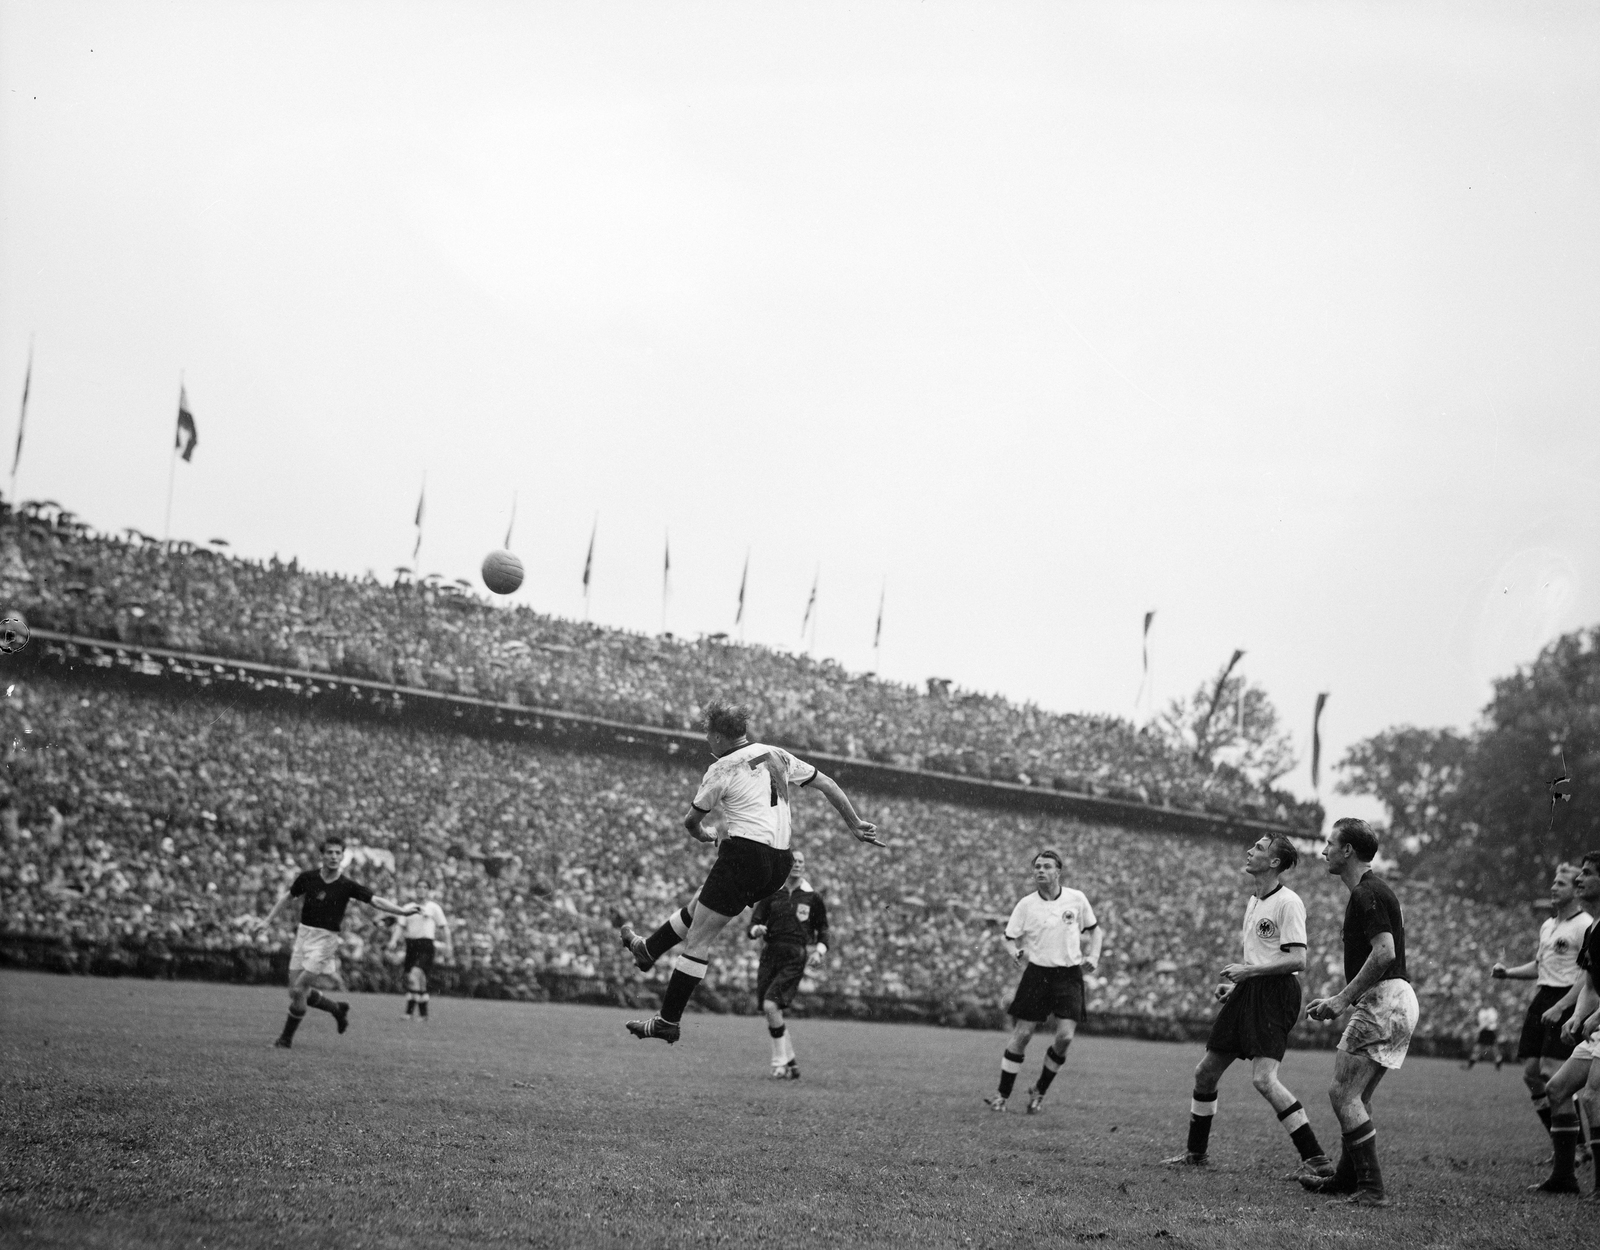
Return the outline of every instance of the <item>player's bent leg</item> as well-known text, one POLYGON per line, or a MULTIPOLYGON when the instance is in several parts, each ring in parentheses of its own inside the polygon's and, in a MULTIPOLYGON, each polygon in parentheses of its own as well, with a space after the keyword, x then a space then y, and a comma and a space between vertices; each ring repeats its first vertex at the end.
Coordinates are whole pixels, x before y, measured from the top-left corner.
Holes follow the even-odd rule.
POLYGON ((708 966, 708 955, 712 942, 733 917, 712 911, 709 907, 701 905, 696 908, 684 942, 684 948, 677 958, 658 1014, 647 1021, 631 1021, 626 1024, 629 1031, 639 1038, 654 1038, 674 1043, 680 1037, 680 1022, 685 1007, 705 976, 708 966))
POLYGON ((1542 1182, 1530 1188, 1535 1192, 1576 1194, 1581 1192, 1576 1173, 1576 1158, 1581 1141, 1582 1130, 1573 1098, 1581 1090, 1585 1089, 1589 1081, 1591 1064, 1588 1058, 1575 1056, 1566 1061, 1556 1073, 1549 1077, 1546 1088, 1551 1108, 1551 1138, 1553 1150, 1550 1175, 1542 1182))
POLYGON ((1370 1115, 1370 1098, 1384 1072, 1382 1066, 1363 1056, 1342 1049, 1335 1052, 1335 1071, 1328 1095, 1342 1132, 1342 1151, 1332 1177, 1301 1178, 1301 1184, 1313 1193, 1354 1195, 1371 1205, 1386 1204, 1376 1153, 1376 1135, 1370 1115))
POLYGON ((1288 1178, 1298 1180, 1301 1176, 1330 1177, 1335 1173, 1335 1166, 1322 1149, 1303 1105, 1282 1082, 1279 1075, 1280 1060, 1269 1056, 1259 1056, 1252 1060, 1252 1086, 1265 1098, 1288 1133, 1301 1159, 1301 1167, 1288 1178))
POLYGON ((307 995, 314 978, 302 969, 292 969, 290 973, 288 1014, 283 1029, 273 1045, 278 1048, 290 1048, 296 1031, 307 1013, 307 995))
POLYGON ((1007 1101, 1014 1087, 1014 1083, 1024 1061, 1028 1041, 1041 1021, 1024 1019, 1013 1015, 1013 1028, 1008 1040, 1001 1064, 1001 1073, 996 1094, 984 1100, 993 1112, 1002 1112, 1006 1109, 1007 1101))
POLYGON ((789 1059, 787 1029, 781 1008, 777 1002, 769 996, 762 1000, 761 1006, 767 1022, 769 1035, 771 1042, 771 1076, 779 1079, 787 1076, 786 1070, 789 1059))
POLYGON ((1040 1110, 1044 1097, 1066 1060, 1068 1050, 1075 1037, 1077 1021, 1068 1017, 1058 1019, 1056 1031, 1051 1046, 1047 1049, 1041 1072, 1035 1083, 1028 1091, 1027 1114, 1035 1114, 1040 1110))

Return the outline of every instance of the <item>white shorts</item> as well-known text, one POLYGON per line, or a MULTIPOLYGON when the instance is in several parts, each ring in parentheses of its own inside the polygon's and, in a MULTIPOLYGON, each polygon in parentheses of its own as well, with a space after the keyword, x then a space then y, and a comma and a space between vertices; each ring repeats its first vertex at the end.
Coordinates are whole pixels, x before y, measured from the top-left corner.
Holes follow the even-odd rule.
POLYGON ((1569 1058, 1573 1060, 1590 1061, 1600 1058, 1600 1029, 1597 1029, 1575 1047, 1569 1058))
POLYGON ((289 963, 289 974, 292 979, 300 970, 318 975, 338 977, 340 973, 338 958, 340 933, 301 924, 298 928, 289 963))
POLYGON ((1412 986, 1405 980, 1389 979, 1381 981, 1366 992, 1356 1005, 1338 1046, 1340 1050, 1364 1057, 1385 1068, 1397 1069, 1402 1065, 1419 1018, 1419 1006, 1412 986))

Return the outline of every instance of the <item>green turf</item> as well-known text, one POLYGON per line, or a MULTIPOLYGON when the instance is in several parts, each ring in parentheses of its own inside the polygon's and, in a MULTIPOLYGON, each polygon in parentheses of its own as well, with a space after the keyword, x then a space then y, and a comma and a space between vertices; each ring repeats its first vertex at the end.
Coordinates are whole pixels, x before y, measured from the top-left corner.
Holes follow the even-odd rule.
MULTIPOLYGON (((328 1015, 312 1012, 291 1052, 269 1048, 285 1013, 282 990, 1 973, 4 1133, 0 1148, 0 1243, 8 1246, 415 1247, 475 1246, 900 1245, 965 1247, 1081 1244, 1219 1247, 1575 1246, 1600 1242, 1600 1207, 1525 1194, 1546 1145, 1517 1073, 1416 1058, 1381 1091, 1376 1120, 1395 1209, 1374 1213, 1326 1203, 1279 1179, 1294 1161, 1287 1139, 1238 1067, 1225 1080, 1208 1173, 1170 1173, 1155 1161, 1181 1147, 1196 1046, 1085 1038, 1076 1044, 1041 1116, 989 1113, 979 1100, 995 1086, 1003 1034, 831 1021, 796 1023, 802 1082, 767 1079, 767 1039, 759 1017, 688 1016, 680 1045, 638 1042, 623 1032, 624 1010, 444 999, 427 1025, 406 1023, 399 998, 355 994, 352 1031, 338 1038, 328 1015)), ((1330 1148, 1337 1139, 1324 1094, 1331 1055, 1292 1051, 1283 1070, 1330 1148)), ((1019 1089, 1033 1079, 1046 1046, 1035 1038, 1019 1089)))

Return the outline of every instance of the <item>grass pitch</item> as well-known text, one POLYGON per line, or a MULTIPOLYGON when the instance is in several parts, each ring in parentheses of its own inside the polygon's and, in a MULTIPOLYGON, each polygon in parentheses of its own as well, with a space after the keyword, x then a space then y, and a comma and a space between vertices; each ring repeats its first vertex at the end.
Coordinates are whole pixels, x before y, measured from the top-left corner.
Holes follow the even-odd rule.
MULTIPOLYGON (((1371 1213, 1313 1198, 1280 1178, 1294 1162, 1292 1147, 1238 1065, 1224 1082, 1209 1172, 1168 1172, 1156 1161, 1182 1147, 1196 1046, 1082 1038, 1039 1116, 990 1113, 979 1100, 994 1088, 1004 1035, 834 1021, 796 1021, 801 1082, 770 1082, 761 1018, 689 1015, 679 1045, 635 1041, 624 1032, 625 1010, 438 999, 428 1025, 405 1022, 400 998, 354 994, 351 1032, 339 1038, 328 1015, 312 1011, 290 1052, 270 1048, 286 1009, 282 990, 6 973, 0 974, 1 1113, 0 1244, 7 1246, 138 1247, 760 1246, 893 1245, 967 1248, 1075 1244, 1217 1247, 1578 1246, 1600 1238, 1600 1208, 1526 1193, 1548 1148, 1516 1072, 1416 1058, 1384 1083, 1376 1118, 1394 1209, 1371 1213)), ((1332 1056, 1292 1051, 1283 1070, 1330 1149, 1338 1139, 1324 1093, 1332 1056)), ((1034 1079, 1047 1042, 1036 1037, 1018 1089, 1034 1079)))

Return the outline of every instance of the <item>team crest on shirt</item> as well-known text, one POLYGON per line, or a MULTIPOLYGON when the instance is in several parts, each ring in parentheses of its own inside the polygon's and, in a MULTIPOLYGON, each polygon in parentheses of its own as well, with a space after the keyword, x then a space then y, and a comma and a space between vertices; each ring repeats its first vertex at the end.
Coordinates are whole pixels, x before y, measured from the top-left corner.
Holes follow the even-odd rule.
POLYGON ((1279 934, 1278 924, 1270 917, 1262 917, 1255 924, 1255 934, 1258 939, 1264 942, 1270 942, 1276 939, 1279 934))
POLYGON ((1569 943, 1565 937, 1558 937, 1554 943, 1554 949, 1555 953, 1565 955, 1569 949, 1569 943))
POLYGON ((810 909, 809 904, 802 903, 797 905, 795 911, 796 917, 799 922, 805 922, 809 919, 810 909))

